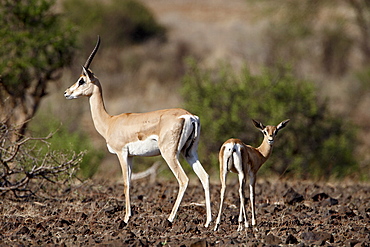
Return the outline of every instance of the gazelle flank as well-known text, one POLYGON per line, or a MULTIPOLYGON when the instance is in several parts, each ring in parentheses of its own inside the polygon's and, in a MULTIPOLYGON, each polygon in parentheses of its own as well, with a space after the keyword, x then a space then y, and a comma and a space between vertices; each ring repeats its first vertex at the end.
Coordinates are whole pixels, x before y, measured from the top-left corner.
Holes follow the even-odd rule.
POLYGON ((243 230, 243 221, 246 228, 249 227, 246 215, 244 197, 245 181, 247 176, 249 175, 250 198, 252 215, 252 226, 256 226, 255 205, 255 189, 256 175, 262 164, 264 164, 271 154, 275 137, 280 130, 285 127, 290 120, 288 119, 283 121, 276 126, 265 126, 260 122, 253 120, 254 125, 263 133, 264 138, 260 146, 257 148, 245 144, 239 139, 229 139, 222 145, 219 153, 220 175, 221 184, 220 201, 220 206, 218 215, 214 229, 216 231, 218 228, 221 220, 222 208, 224 200, 226 188, 226 180, 228 172, 238 173, 239 185, 240 211, 238 221, 239 222, 238 231, 243 230))
POLYGON ((205 194, 206 208, 207 216, 205 224, 207 228, 211 220, 211 212, 209 188, 209 176, 202 166, 198 158, 197 150, 199 141, 200 127, 200 122, 198 117, 183 109, 167 109, 144 113, 125 113, 114 116, 108 114, 104 105, 102 87, 98 79, 89 68, 90 65, 100 45, 100 38, 98 38, 97 44, 82 69, 82 73, 77 82, 67 89, 63 95, 68 99, 74 99, 84 96, 88 97, 93 122, 95 127, 98 132, 106 141, 109 151, 117 155, 121 166, 123 179, 125 199, 125 211, 124 222, 128 222, 131 215, 130 198, 130 183, 132 171, 133 156, 151 156, 162 155, 162 156, 175 176, 179 184, 179 189, 177 197, 168 219, 171 223, 174 220, 188 184, 189 180, 182 167, 179 161, 179 154, 183 155, 201 181, 205 194))

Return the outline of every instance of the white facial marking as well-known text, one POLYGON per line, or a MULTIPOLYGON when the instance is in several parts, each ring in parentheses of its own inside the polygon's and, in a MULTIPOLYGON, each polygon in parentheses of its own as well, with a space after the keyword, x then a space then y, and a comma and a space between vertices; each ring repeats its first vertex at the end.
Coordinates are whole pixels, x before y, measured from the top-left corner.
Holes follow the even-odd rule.
POLYGON ((139 140, 135 142, 128 143, 124 148, 127 148, 129 156, 155 156, 160 154, 159 148, 158 145, 158 136, 156 135, 152 135, 150 136, 144 140, 139 140))
POLYGON ((271 145, 273 145, 274 141, 275 133, 271 128, 268 127, 266 128, 261 132, 267 137, 268 141, 268 143, 271 145))

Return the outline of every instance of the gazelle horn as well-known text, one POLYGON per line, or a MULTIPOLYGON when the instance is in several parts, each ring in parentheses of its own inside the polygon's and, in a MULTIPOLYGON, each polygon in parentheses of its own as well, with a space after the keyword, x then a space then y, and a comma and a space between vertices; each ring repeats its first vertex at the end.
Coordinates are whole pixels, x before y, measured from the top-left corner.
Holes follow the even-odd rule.
POLYGON ((92 52, 85 63, 84 67, 87 69, 88 69, 95 55, 98 50, 100 43, 100 36, 98 36, 98 39, 96 44, 92 52))

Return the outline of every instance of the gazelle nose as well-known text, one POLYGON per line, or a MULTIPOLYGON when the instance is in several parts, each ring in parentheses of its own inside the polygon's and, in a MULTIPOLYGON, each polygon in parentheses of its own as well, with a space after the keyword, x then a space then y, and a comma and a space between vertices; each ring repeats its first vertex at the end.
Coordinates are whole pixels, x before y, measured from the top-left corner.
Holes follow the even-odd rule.
POLYGON ((67 99, 71 99, 71 95, 67 93, 69 92, 65 91, 64 93, 64 97, 67 99))

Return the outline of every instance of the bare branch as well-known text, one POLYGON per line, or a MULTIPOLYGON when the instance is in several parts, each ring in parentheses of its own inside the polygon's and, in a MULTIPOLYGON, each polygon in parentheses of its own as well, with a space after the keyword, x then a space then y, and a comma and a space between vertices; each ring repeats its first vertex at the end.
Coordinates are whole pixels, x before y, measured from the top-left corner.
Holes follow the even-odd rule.
POLYGON ((37 143, 34 146, 26 145, 29 141, 44 142, 48 145, 46 140, 52 137, 55 132, 50 133, 47 137, 22 137, 13 143, 8 137, 13 136, 9 133, 17 130, 15 129, 10 129, 4 124, 0 124, 0 194, 4 194, 10 191, 12 191, 15 196, 19 197, 17 193, 26 193, 26 196, 33 195, 34 191, 29 187, 31 180, 43 184, 38 181, 45 181, 53 183, 57 183, 62 180, 64 181, 69 180, 74 176, 78 166, 82 159, 84 152, 67 154, 49 150, 44 154, 37 150, 37 143))

